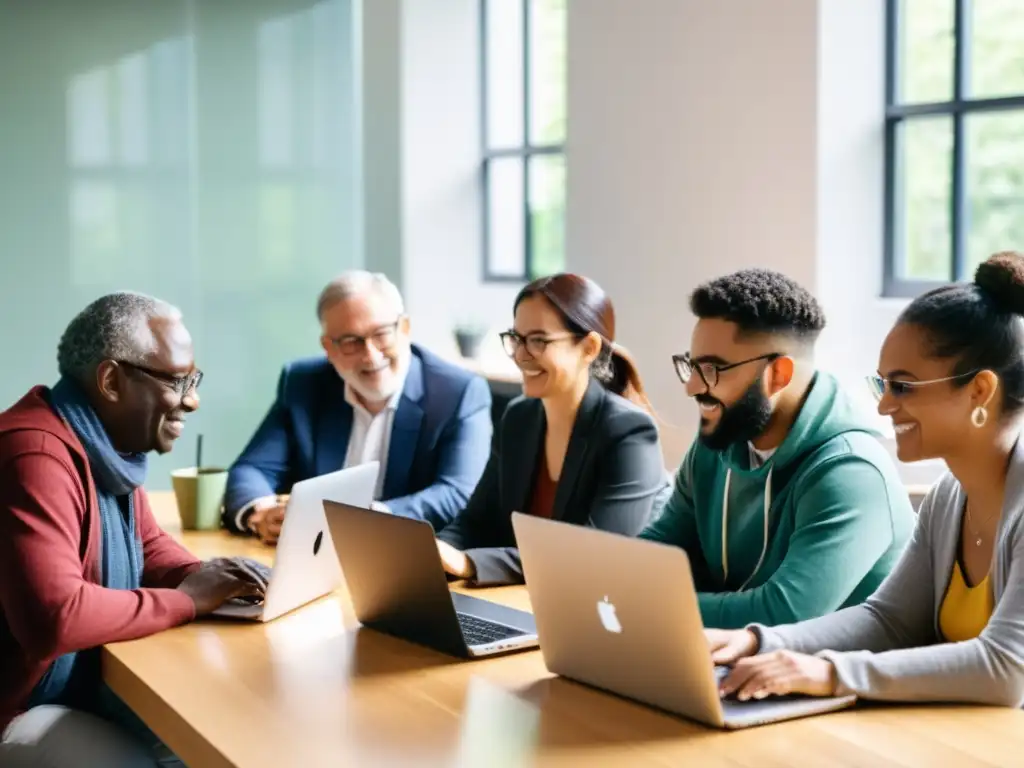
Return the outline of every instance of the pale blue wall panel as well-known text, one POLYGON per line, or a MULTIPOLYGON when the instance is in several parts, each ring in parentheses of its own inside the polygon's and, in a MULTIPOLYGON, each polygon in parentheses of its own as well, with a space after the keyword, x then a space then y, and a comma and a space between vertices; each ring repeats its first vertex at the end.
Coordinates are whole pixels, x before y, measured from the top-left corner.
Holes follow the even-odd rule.
POLYGON ((169 470, 192 462, 195 434, 204 432, 208 461, 226 464, 240 449, 270 402, 282 362, 318 350, 314 304, 322 283, 345 268, 361 265, 356 144, 358 113, 352 0, 35 0, 0 0, 0 353, 0 406, 7 407, 31 385, 54 381, 56 347, 61 331, 76 311, 103 292, 126 288, 152 293, 180 305, 195 339, 198 363, 205 371, 201 411, 194 415, 176 453, 154 462, 149 487, 167 488, 169 470))

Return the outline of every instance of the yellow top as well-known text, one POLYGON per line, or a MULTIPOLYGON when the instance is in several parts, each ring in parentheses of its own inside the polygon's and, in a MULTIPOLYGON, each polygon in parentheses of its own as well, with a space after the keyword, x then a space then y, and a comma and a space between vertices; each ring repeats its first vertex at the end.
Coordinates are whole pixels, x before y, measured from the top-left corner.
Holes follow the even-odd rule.
POLYGON ((939 629, 948 642, 966 641, 978 637, 987 624, 994 610, 994 601, 988 575, 979 583, 973 587, 967 587, 960 564, 955 561, 949 585, 939 610, 939 629))

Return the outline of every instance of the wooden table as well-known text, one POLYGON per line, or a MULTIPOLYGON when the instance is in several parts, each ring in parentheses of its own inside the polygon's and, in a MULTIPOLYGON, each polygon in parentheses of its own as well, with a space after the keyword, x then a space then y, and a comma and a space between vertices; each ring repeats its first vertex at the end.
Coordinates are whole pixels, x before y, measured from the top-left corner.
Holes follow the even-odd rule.
MULTIPOLYGON (((463 662, 357 626, 347 598, 339 593, 270 623, 246 625, 202 621, 141 640, 106 647, 103 673, 114 690, 193 768, 314 768, 318 766, 565 766, 779 766, 836 767, 1005 766, 1024 764, 1024 713, 1013 710, 961 707, 890 707, 866 708, 732 733, 720 732, 549 675, 538 651, 482 661, 463 662)), ((248 555, 270 563, 273 552, 256 543, 219 533, 180 533, 169 494, 152 495, 160 520, 199 556, 248 555)), ((489 599, 528 608, 523 588, 487 590, 489 599)))

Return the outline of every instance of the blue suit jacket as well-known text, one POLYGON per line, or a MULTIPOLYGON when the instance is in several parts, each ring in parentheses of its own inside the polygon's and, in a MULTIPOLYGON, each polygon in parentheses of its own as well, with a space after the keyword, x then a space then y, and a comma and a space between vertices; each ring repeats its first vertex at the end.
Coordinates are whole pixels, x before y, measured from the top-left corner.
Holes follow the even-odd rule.
MULTIPOLYGON (((382 498, 394 514, 425 520, 439 531, 465 506, 482 473, 489 457, 492 432, 490 392, 485 380, 414 345, 400 404, 394 414, 382 498)), ((252 439, 230 470, 225 498, 224 525, 234 531, 237 511, 256 498, 289 491, 293 483, 337 470, 344 466, 354 411, 344 398, 344 383, 326 357, 299 360, 284 366, 278 383, 277 397, 252 439)))

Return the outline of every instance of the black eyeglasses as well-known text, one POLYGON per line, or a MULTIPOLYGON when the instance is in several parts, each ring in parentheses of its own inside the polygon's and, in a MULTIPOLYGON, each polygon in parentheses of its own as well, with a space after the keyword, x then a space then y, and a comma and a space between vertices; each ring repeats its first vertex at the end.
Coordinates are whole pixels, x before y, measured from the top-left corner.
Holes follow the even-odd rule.
POLYGON ((379 327, 366 336, 349 334, 334 338, 330 338, 331 343, 344 355, 353 355, 361 353, 371 343, 377 350, 382 352, 390 350, 396 343, 398 328, 402 318, 400 317, 393 322, 379 327))
POLYGON ((919 388, 938 383, 961 380, 976 375, 979 371, 970 371, 962 374, 930 380, 893 380, 877 375, 870 375, 866 377, 867 382, 872 394, 877 401, 881 400, 887 390, 895 397, 903 397, 914 392, 919 388))
POLYGON ((198 390, 204 374, 201 370, 197 369, 185 376, 177 376, 123 360, 117 360, 119 364, 138 371, 169 386, 178 396, 183 397, 190 392, 198 390))
POLYGON ((581 338, 580 335, 567 332, 554 335, 532 334, 524 336, 513 330, 508 330, 499 334, 504 350, 509 357, 514 357, 519 348, 525 348, 530 357, 538 357, 543 356, 548 346, 553 343, 564 340, 581 338))
POLYGON ((671 356, 678 377, 683 384, 687 384, 696 370, 706 387, 710 390, 717 385, 721 373, 751 363, 761 361, 773 361, 784 356, 778 353, 773 353, 762 355, 737 362, 724 364, 707 361, 694 362, 691 358, 689 353, 684 353, 671 356))

